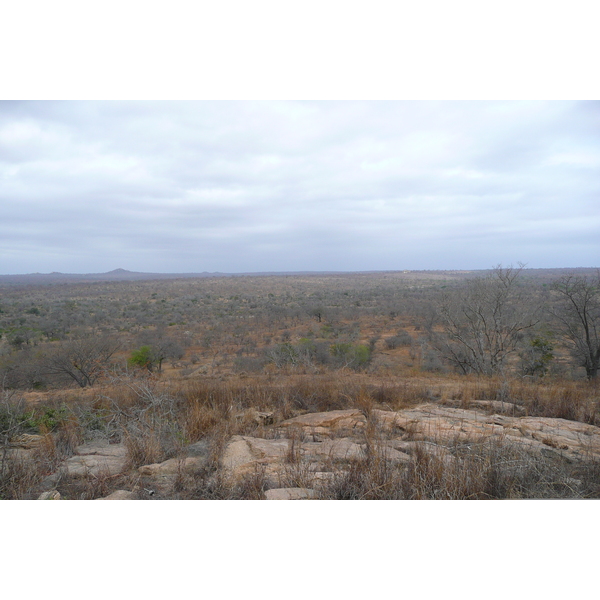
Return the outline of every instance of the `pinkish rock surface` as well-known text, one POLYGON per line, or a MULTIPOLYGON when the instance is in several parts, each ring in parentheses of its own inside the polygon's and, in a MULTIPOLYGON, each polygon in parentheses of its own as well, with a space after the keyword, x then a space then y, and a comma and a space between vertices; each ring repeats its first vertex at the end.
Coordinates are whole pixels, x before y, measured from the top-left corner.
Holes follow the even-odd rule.
MULTIPOLYGON (((479 443, 497 443, 499 447, 574 463, 590 460, 600 460, 600 428, 589 424, 555 418, 519 416, 514 406, 491 401, 479 401, 476 409, 428 403, 397 411, 372 409, 367 416, 358 409, 340 410, 302 415, 275 425, 268 431, 269 439, 236 434, 229 439, 220 458, 220 468, 225 480, 233 484, 247 476, 262 475, 266 499, 301 499, 318 496, 319 490, 344 473, 350 473, 356 461, 384 461, 397 466, 407 465, 425 454, 440 460, 448 466, 460 466, 462 452, 479 443)), ((54 489, 61 474, 76 477, 111 475, 120 474, 127 464, 127 452, 123 444, 110 445, 106 442, 95 442, 77 447, 76 455, 66 460, 55 474, 48 477, 45 490, 54 489)), ((167 490, 181 474, 192 478, 206 465, 210 454, 208 441, 202 440, 188 447, 189 455, 139 467, 138 475, 152 480, 148 485, 153 489, 167 490)), ((133 493, 119 490, 104 499, 123 499, 132 497, 133 493)), ((16 448, 10 452, 29 453, 39 451, 16 448)), ((265 432, 267 426, 262 423, 258 431, 265 432)))
POLYGON ((319 413, 311 413, 292 418, 278 424, 280 428, 300 428, 312 433, 329 432, 342 429, 354 430, 363 428, 366 424, 366 419, 364 415, 360 410, 354 409, 337 410, 319 413))
POLYGON ((146 465, 139 467, 138 471, 141 475, 151 477, 177 475, 181 473, 189 474, 201 468, 205 463, 204 457, 193 456, 191 457, 169 459, 161 463, 146 465))
POLYGON ((296 500, 313 499, 318 498, 318 493, 316 490, 307 488, 276 488, 265 491, 265 496, 267 500, 296 500))
POLYGON ((98 500, 136 500, 138 495, 134 492, 125 490, 117 490, 108 496, 101 498, 96 499, 98 500))
POLYGON ((68 459, 63 463, 62 468, 64 474, 73 477, 84 477, 88 475, 98 476, 103 475, 112 476, 120 473, 126 465, 127 459, 127 451, 124 444, 110 444, 104 441, 98 441, 76 447, 76 455, 68 459))
POLYGON ((526 452, 574 461, 592 458, 600 459, 600 428, 582 423, 560 419, 509 416, 507 403, 482 405, 480 410, 458 408, 430 403, 399 411, 372 410, 369 422, 360 410, 334 411, 302 415, 279 424, 277 430, 285 438, 277 439, 266 439, 243 436, 233 436, 227 445, 221 461, 222 467, 235 478, 245 475, 260 466, 272 482, 296 465, 306 466, 304 476, 307 481, 327 480, 326 474, 343 469, 343 462, 367 459, 370 453, 396 464, 408 463, 420 451, 441 459, 449 465, 457 461, 451 450, 457 444, 467 445, 491 440, 526 452), (490 409, 502 409, 504 414, 489 414, 490 409))

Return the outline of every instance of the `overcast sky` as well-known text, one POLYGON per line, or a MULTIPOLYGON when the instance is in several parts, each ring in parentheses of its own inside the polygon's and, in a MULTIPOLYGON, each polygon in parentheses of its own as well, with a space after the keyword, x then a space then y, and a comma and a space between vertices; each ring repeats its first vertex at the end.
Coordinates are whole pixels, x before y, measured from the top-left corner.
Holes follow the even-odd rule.
POLYGON ((178 102, 0 101, 0 273, 63 272, 103 272, 118 268, 150 272, 232 272, 326 270, 477 269, 522 261, 529 267, 599 267, 600 235, 600 102, 486 102, 349 101, 297 102, 186 101, 178 102))

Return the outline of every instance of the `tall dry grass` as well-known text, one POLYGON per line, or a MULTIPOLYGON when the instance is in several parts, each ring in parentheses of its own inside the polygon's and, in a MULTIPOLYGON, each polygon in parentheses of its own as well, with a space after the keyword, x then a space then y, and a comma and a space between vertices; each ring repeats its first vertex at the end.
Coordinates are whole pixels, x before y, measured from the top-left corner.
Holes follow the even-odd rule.
POLYGON ((509 445, 494 442, 482 444, 461 455, 454 448, 454 458, 450 460, 446 457, 431 452, 423 446, 417 445, 408 464, 396 464, 386 459, 384 450, 376 450, 363 458, 350 461, 345 467, 340 466, 333 479, 320 488, 320 499, 355 500, 466 500, 544 498, 584 498, 598 493, 598 472, 579 473, 581 479, 574 479, 573 470, 567 465, 553 463, 520 451, 509 445))
MULTIPOLYGON (((348 376, 328 374, 274 378, 258 376, 221 380, 206 378, 163 380, 155 378, 120 378, 91 394, 57 395, 35 406, 36 419, 49 409, 61 409, 61 419, 52 430, 40 428, 45 441, 26 463, 10 457, 4 464, 0 492, 1 498, 31 498, 41 481, 84 441, 100 438, 125 444, 128 454, 127 474, 133 476, 137 467, 184 455, 189 445, 204 439, 209 449, 209 459, 201 472, 182 475, 174 486, 171 497, 192 498, 258 498, 264 496, 265 481, 264 472, 253 473, 232 489, 219 475, 219 459, 231 435, 274 436, 277 423, 300 414, 352 408, 361 410, 368 419, 364 434, 365 457, 334 466, 335 476, 321 485, 322 498, 406 499, 445 498, 589 497, 600 494, 600 468, 593 464, 567 469, 518 453, 510 446, 476 445, 468 451, 458 446, 452 449, 455 459, 452 463, 424 450, 415 452, 409 464, 395 464, 385 456, 385 434, 372 419, 372 409, 399 410, 427 402, 453 403, 467 408, 476 400, 499 400, 522 407, 523 414, 577 420, 596 425, 600 424, 600 395, 596 386, 583 381, 453 377, 427 377, 376 379, 359 373, 348 376), (269 414, 269 421, 257 419, 258 414, 269 414), (579 487, 569 483, 569 478, 582 482, 579 487)), ((309 466, 301 460, 292 438, 289 456, 280 478, 283 487, 306 487, 312 481, 309 466)), ((91 480, 76 488, 72 482, 62 481, 63 491, 87 498, 110 492, 120 480, 108 477, 91 480)))

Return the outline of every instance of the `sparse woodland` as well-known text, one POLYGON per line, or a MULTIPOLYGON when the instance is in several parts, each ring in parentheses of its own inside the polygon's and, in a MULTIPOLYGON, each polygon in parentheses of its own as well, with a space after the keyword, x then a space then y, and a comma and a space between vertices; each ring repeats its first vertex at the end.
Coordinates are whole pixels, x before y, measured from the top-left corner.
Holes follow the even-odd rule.
POLYGON ((567 272, 498 267, 486 272, 390 272, 325 275, 242 276, 168 280, 0 286, 0 499, 66 498, 203 499, 321 498, 340 499, 588 498, 600 496, 600 395, 597 384, 600 361, 600 274, 591 268, 567 272))

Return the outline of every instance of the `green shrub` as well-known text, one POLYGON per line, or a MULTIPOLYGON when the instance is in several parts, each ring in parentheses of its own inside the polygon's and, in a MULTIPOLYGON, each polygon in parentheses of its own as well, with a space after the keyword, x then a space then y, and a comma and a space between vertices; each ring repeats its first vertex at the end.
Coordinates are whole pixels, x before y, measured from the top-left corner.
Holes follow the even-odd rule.
POLYGON ((358 369, 366 367, 369 363, 371 361, 372 355, 371 349, 367 345, 361 344, 354 345, 349 343, 338 343, 330 345, 330 352, 337 362, 339 366, 347 366, 354 369, 358 369))
POLYGON ((142 368, 146 368, 147 370, 152 371, 154 365, 153 352, 151 346, 146 345, 141 347, 137 350, 133 351, 128 361, 129 365, 136 366, 142 368))
POLYGON ((548 371, 551 361, 554 359, 553 346, 548 338, 542 335, 531 338, 527 347, 519 353, 521 360, 521 368, 524 375, 536 376, 543 377, 548 371))
POLYGON ((52 408, 46 408, 40 416, 35 418, 33 422, 39 431, 54 431, 63 425, 68 418, 68 412, 66 406, 62 406, 58 409, 52 408))

